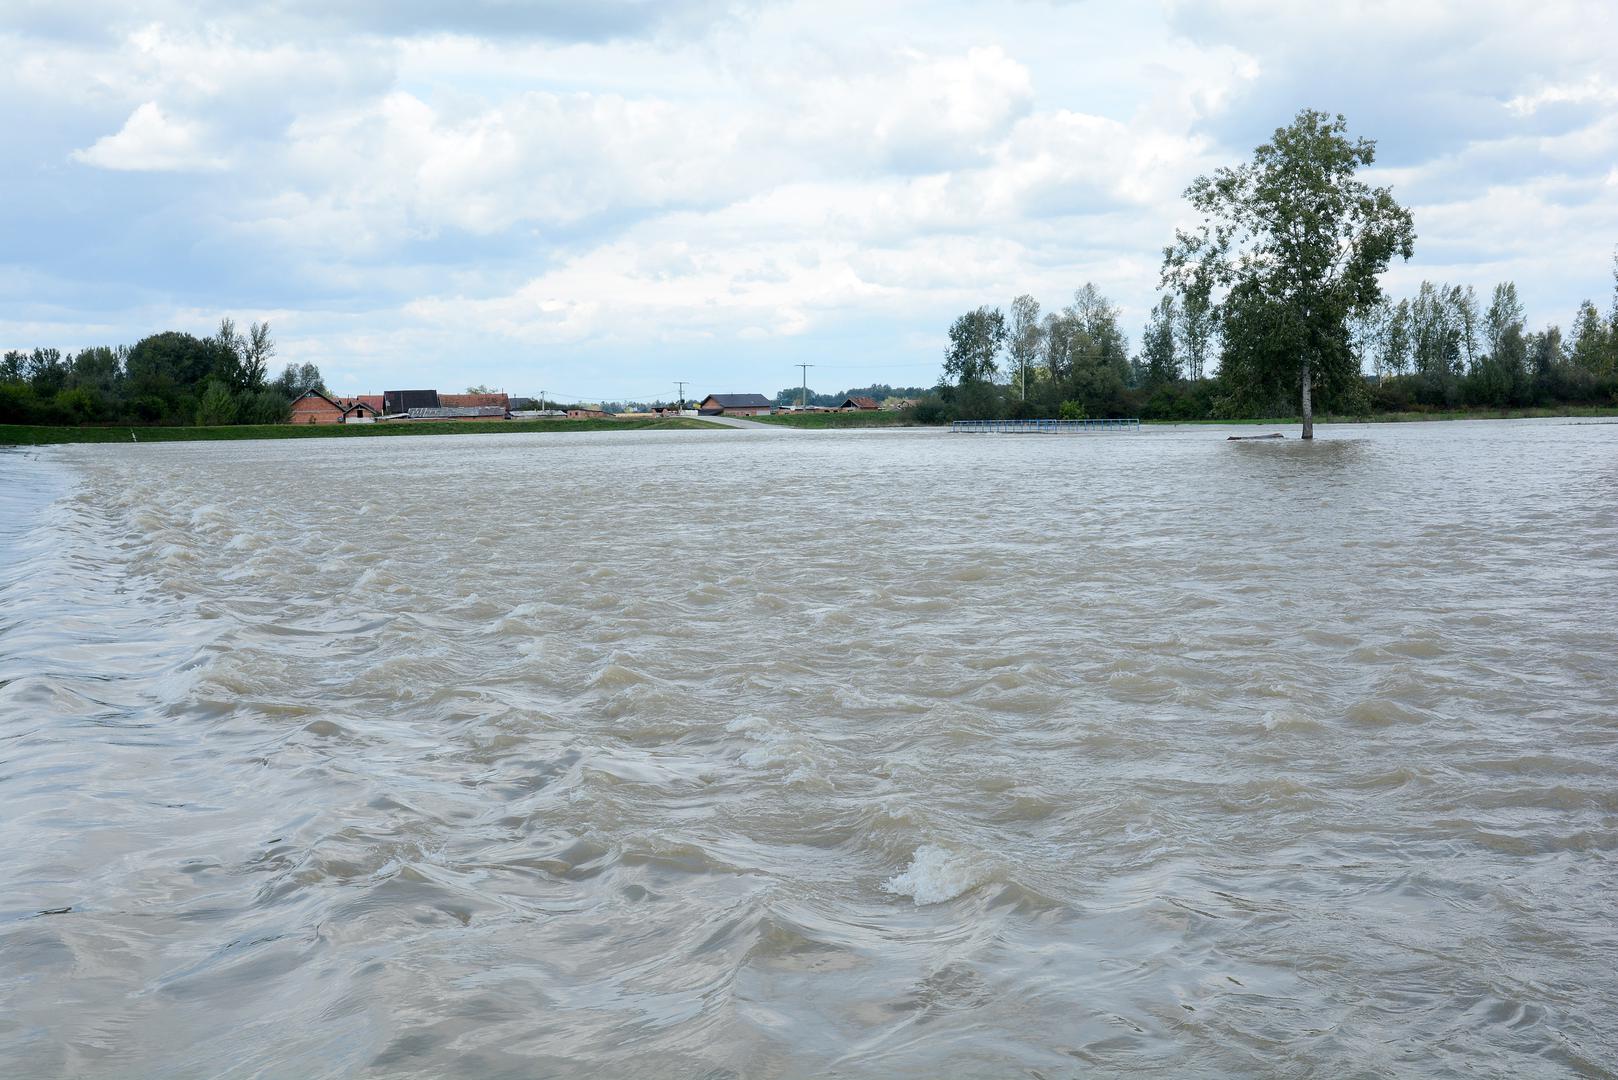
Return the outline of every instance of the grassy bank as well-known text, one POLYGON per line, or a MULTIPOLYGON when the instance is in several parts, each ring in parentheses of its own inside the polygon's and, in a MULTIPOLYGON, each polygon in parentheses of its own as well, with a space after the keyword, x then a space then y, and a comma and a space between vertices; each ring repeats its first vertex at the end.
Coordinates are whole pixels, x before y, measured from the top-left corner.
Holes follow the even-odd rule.
POLYGON ((782 414, 751 417, 760 422, 805 429, 817 429, 914 426, 914 422, 905 413, 888 411, 867 412, 782 414))
POLYGON ((381 437, 409 436, 641 430, 722 429, 717 425, 688 417, 658 420, 575 420, 557 419, 510 421, 419 421, 373 424, 306 424, 242 425, 211 427, 66 427, 15 425, 0 425, 0 445, 38 445, 72 443, 104 443, 255 440, 260 439, 381 437))
MULTIPOLYGON (((1618 407, 1588 406, 1566 406, 1564 407, 1458 410, 1425 412, 1413 411, 1377 413, 1357 416, 1315 414, 1316 424, 1349 424, 1471 420, 1577 417, 1618 417, 1618 407)), ((1166 425, 1177 424, 1281 426, 1301 424, 1301 418, 1295 416, 1280 418, 1238 419, 1155 420, 1144 421, 1149 425, 1166 425)))

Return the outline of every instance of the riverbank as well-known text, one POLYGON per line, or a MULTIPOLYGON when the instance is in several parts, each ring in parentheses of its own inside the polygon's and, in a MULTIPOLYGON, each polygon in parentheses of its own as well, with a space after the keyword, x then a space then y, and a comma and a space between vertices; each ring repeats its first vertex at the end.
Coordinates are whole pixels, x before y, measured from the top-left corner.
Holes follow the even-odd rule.
POLYGON ((837 429, 875 427, 922 426, 905 412, 891 411, 865 412, 780 414, 749 418, 765 423, 802 429, 837 429))
MULTIPOLYGON (((1498 420, 1591 417, 1618 417, 1618 407, 1584 406, 1562 407, 1460 410, 1426 412, 1385 412, 1362 415, 1315 414, 1315 423, 1331 425, 1469 420, 1498 420)), ((1300 417, 1294 416, 1250 419, 1145 420, 1144 424, 1157 426, 1188 425, 1228 426, 1233 425, 1280 426, 1301 424, 1300 417)))
POLYGON ((204 441, 226 441, 297 438, 369 437, 640 430, 717 429, 718 425, 689 417, 655 420, 558 419, 511 421, 420 421, 374 424, 314 424, 240 425, 209 427, 67 427, 20 425, 0 425, 0 446, 78 443, 204 441))
MULTIPOLYGON (((1380 412, 1362 415, 1316 414, 1315 423, 1325 425, 1443 421, 1583 417, 1618 417, 1618 407, 1584 406, 1433 411, 1380 412)), ((947 420, 935 425, 923 425, 906 412, 852 412, 830 413, 781 414, 751 418, 761 423, 800 429, 832 429, 919 426, 947 426, 947 420)), ((1142 422, 1149 426, 1199 425, 1218 426, 1297 426, 1301 420, 1295 416, 1248 419, 1218 418, 1181 419, 1147 419, 1142 422)))

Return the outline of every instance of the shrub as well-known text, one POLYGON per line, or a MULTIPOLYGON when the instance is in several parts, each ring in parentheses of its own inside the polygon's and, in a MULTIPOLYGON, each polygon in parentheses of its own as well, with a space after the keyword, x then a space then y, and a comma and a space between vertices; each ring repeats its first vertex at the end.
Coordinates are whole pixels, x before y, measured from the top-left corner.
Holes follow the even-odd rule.
POLYGON ((237 402, 226 385, 217 381, 210 381, 207 386, 196 408, 195 421, 198 426, 215 426, 231 424, 236 421, 238 414, 237 402))
POLYGON ((3 382, 0 386, 0 423, 20 424, 41 422, 40 413, 40 403, 31 386, 25 383, 3 382))
POLYGON ((60 422, 79 425, 102 419, 106 414, 106 407, 102 396, 89 388, 79 387, 60 391, 53 396, 53 410, 60 422))
POLYGON ((265 389, 255 392, 242 395, 239 401, 238 422, 245 424, 276 424, 286 422, 290 415, 290 404, 282 394, 272 389, 265 389))
POLYGON ((919 400, 906 411, 910 420, 918 424, 943 424, 955 419, 955 412, 951 405, 936 396, 929 396, 919 400))

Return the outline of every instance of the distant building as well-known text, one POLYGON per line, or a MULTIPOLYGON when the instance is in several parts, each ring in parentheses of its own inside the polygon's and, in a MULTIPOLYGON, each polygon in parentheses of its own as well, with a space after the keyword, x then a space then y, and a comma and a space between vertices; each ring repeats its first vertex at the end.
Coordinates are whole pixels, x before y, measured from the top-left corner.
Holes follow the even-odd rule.
POLYGON ((405 415, 411 420, 431 420, 435 421, 454 420, 505 420, 508 416, 507 410, 501 405, 475 406, 441 406, 434 408, 410 408, 405 415))
POLYGON ((311 424, 320 423, 342 423, 345 415, 345 407, 319 390, 311 389, 292 402, 290 410, 290 422, 311 424))
POLYGON ((481 408, 498 406, 505 412, 510 412, 510 399, 506 393, 439 394, 439 406, 451 408, 476 407, 481 408))
POLYGON ((509 398, 505 393, 491 394, 440 395, 436 390, 397 390, 378 395, 359 395, 351 397, 336 397, 311 389, 292 404, 292 423, 371 423, 381 419, 394 420, 478 420, 505 419, 509 417, 509 398))
POLYGON ((566 410, 567 419, 605 419, 610 418, 611 414, 599 409, 579 408, 566 410))
POLYGON ((336 402, 343 407, 344 411, 342 419, 344 423, 372 423, 381 415, 382 401, 381 396, 359 396, 348 398, 336 398, 336 402))
POLYGON ((839 411, 874 411, 879 409, 879 404, 875 399, 867 396, 849 396, 837 407, 839 411))
POLYGON ((436 390, 395 390, 385 392, 383 414, 389 416, 397 416, 407 414, 410 410, 423 408, 434 409, 443 407, 436 390))
POLYGON ((773 406, 770 400, 759 394, 711 394, 698 405, 698 413, 702 415, 725 415, 740 416, 767 415, 772 412, 773 406))

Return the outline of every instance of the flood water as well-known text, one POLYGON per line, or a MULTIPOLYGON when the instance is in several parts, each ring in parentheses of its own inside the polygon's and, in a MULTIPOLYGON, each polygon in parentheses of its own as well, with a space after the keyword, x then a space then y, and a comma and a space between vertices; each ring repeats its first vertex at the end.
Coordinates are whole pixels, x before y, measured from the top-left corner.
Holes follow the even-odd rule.
POLYGON ((1482 422, 1323 428, 1316 443, 1229 443, 1211 427, 1101 436, 964 436, 940 432, 684 432, 88 446, 0 454, 0 1072, 16 1077, 538 1077, 1613 1076, 1618 1049, 1618 424, 1482 422))

